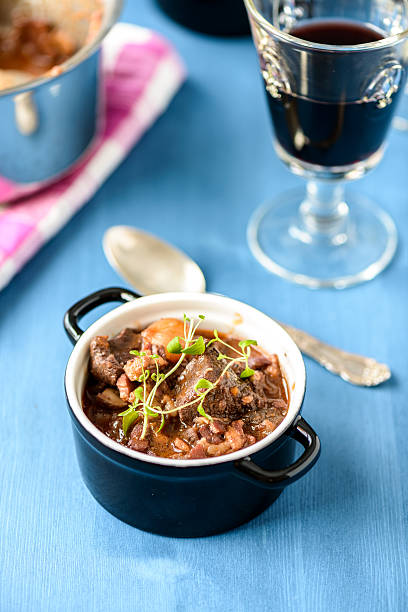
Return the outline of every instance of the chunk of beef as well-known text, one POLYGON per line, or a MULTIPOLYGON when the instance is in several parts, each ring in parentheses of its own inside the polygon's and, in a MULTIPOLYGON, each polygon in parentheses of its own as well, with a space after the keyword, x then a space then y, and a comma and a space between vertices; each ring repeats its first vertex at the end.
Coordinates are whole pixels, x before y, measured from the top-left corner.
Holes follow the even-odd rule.
POLYGON ((228 453, 232 453, 256 442, 255 436, 244 432, 244 424, 241 419, 233 422, 228 428, 225 434, 225 441, 218 444, 210 444, 207 448, 207 455, 210 457, 219 457, 220 455, 224 455, 228 453))
MULTIPOLYGON (((266 420, 274 423, 279 424, 287 413, 288 407, 288 402, 286 398, 282 396, 284 392, 280 385, 278 380, 269 373, 271 367, 276 373, 276 364, 273 364, 262 371, 256 371, 251 378, 251 384, 255 390, 256 410, 252 410, 243 416, 244 421, 254 426, 258 426, 262 429, 261 423, 266 420)), ((269 433, 273 429, 267 429, 269 433)))
POLYGON ((149 448, 149 440, 145 439, 141 440, 140 437, 142 434, 143 426, 141 423, 137 423, 133 428, 129 439, 128 446, 133 450, 141 452, 146 452, 149 448))
POLYGON ((265 418, 260 424, 258 430, 262 432, 265 436, 266 435, 272 432, 277 428, 281 421, 281 419, 273 418, 265 418))
POLYGON ((218 444, 223 441, 223 438, 219 435, 213 433, 210 428, 208 424, 204 424, 199 426, 198 430, 199 434, 202 438, 204 438, 211 444, 218 444))
POLYGON ((129 351, 133 349, 141 346, 141 336, 134 330, 127 327, 109 341, 107 336, 97 336, 93 338, 90 344, 90 371, 96 378, 109 385, 115 386, 117 380, 123 372, 123 366, 130 358, 129 351))
POLYGON ((218 419, 213 419, 209 424, 210 430, 214 433, 219 435, 221 434, 225 434, 227 428, 225 423, 218 419))
POLYGON ((225 434, 225 439, 217 441, 210 441, 207 437, 203 437, 193 448, 189 453, 188 458, 217 457, 219 456, 237 451, 256 442, 255 436, 245 433, 244 428, 244 424, 242 420, 235 420, 227 428, 225 434))
POLYGON ((245 422, 251 425, 257 426, 261 424, 265 419, 270 419, 275 420, 280 423, 282 419, 287 413, 287 407, 286 402, 283 408, 283 400, 271 400, 267 403, 265 403, 265 407, 261 409, 254 410, 247 413, 242 417, 245 422))
POLYGON ((120 365, 111 351, 107 336, 95 336, 90 343, 90 371, 96 378, 109 385, 114 386, 117 380, 123 371, 122 366, 120 365))
POLYGON ((226 431, 227 427, 222 421, 218 419, 214 419, 211 421, 203 417, 196 417, 194 421, 198 428, 198 432, 201 437, 206 439, 210 444, 218 444, 224 440, 224 435, 226 431))
MULTIPOLYGON (((251 378, 251 384, 260 400, 276 399, 280 399, 281 394, 281 390, 279 385, 269 373, 267 372, 268 368, 264 371, 256 371, 251 378)), ((264 407, 264 400, 257 403, 260 408, 264 407)))
POLYGON ((279 359, 277 355, 276 354, 271 356, 271 365, 266 368, 266 372, 270 377, 275 378, 281 380, 282 378, 282 374, 279 359))
POLYGON ((190 451, 190 447, 185 441, 178 437, 173 440, 173 447, 178 451, 179 451, 184 454, 189 452, 190 451))
POLYGON ((246 435, 243 429, 243 420, 237 420, 232 423, 228 428, 225 435, 226 440, 230 443, 232 451, 240 450, 246 443, 246 435))
POLYGON ((129 447, 133 450, 140 452, 145 452, 147 451, 149 447, 149 442, 146 440, 132 439, 129 443, 129 447))
POLYGON ((243 430, 243 420, 236 420, 227 429, 225 436, 225 441, 218 444, 210 444, 207 449, 207 455, 212 456, 218 456, 239 450, 245 446, 247 441, 247 436, 243 430))
POLYGON ((202 439, 198 441, 188 454, 183 457, 186 459, 197 459, 206 458, 207 456, 207 452, 206 452, 209 445, 209 444, 203 437, 202 439))
POLYGON ((125 328, 118 334, 109 340, 110 349, 118 363, 122 366, 131 358, 130 351, 133 350, 140 350, 142 345, 142 336, 137 330, 130 328, 125 328))
POLYGON ((271 357, 264 353, 260 350, 252 346, 251 347, 250 355, 248 359, 248 366, 255 370, 264 368, 270 365, 272 361, 271 357))
POLYGON ((183 432, 183 436, 184 440, 193 445, 194 444, 198 441, 199 437, 197 431, 195 427, 189 427, 183 432))
POLYGON ((124 372, 118 379, 116 384, 119 391, 120 399, 126 402, 129 402, 131 393, 135 390, 135 383, 131 382, 124 372))
POLYGON ((126 404, 119 396, 117 392, 110 388, 107 388, 101 392, 97 394, 96 399, 98 403, 102 405, 106 408, 113 410, 123 410, 126 408, 126 404))
POLYGON ((163 358, 159 356, 157 360, 148 355, 140 357, 136 357, 130 360, 124 365, 124 369, 127 376, 131 381, 137 381, 142 374, 144 370, 148 370, 152 372, 156 372, 156 362, 160 370, 168 364, 163 358))
MULTIPOLYGON (((253 393, 249 383, 239 378, 235 372, 228 370, 221 378, 215 388, 208 393, 203 404, 205 412, 214 417, 226 418, 232 420, 238 418, 250 409, 255 407, 253 393)), ((200 379, 204 378, 214 383, 219 379, 225 366, 225 360, 216 360, 219 354, 217 350, 211 347, 203 355, 195 356, 191 359, 178 379, 175 404, 178 408, 192 401, 198 397, 194 387, 200 379)), ((197 415, 197 404, 180 409, 180 420, 189 426, 197 415)))

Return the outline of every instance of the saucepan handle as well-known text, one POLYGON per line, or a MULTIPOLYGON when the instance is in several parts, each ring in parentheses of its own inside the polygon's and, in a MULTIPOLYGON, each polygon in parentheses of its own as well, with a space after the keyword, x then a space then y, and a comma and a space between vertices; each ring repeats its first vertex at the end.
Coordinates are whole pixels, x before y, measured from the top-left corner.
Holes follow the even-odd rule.
POLYGON ((280 489, 294 482, 303 476, 311 469, 318 459, 320 452, 320 441, 317 435, 307 422, 302 417, 298 417, 298 419, 286 435, 297 441, 304 447, 304 451, 300 458, 288 467, 282 469, 271 471, 260 467, 249 457, 236 461, 234 465, 240 476, 265 488, 274 489, 280 489))
POLYGON ((135 292, 127 289, 116 287, 111 287, 94 292, 76 303, 65 313, 64 320, 64 327, 67 334, 73 344, 77 343, 84 331, 79 327, 78 322, 83 316, 95 308, 106 303, 113 302, 120 302, 124 303, 133 301, 141 296, 135 292))

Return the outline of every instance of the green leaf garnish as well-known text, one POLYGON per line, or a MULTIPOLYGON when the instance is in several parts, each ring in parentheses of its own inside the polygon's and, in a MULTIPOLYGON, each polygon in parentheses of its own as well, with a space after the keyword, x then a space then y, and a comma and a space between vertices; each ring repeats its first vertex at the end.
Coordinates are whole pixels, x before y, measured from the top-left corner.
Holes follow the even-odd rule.
POLYGON ((184 312, 183 317, 183 321, 186 322, 190 322, 191 320, 184 312))
POLYGON ((200 315, 197 316, 202 320, 205 320, 205 316, 200 314, 200 315))
POLYGON ((178 336, 175 336, 167 345, 167 351, 172 354, 180 354, 182 350, 182 347, 178 336))
POLYGON ((143 397, 144 391, 142 386, 138 386, 133 392, 134 399, 133 406, 134 407, 135 407, 141 402, 143 397))
POLYGON ((160 433, 163 428, 165 423, 165 418, 163 413, 161 416, 161 422, 160 426, 157 431, 157 433, 160 433))
POLYGON ((204 340, 202 336, 200 336, 192 345, 186 348, 181 350, 181 353, 189 355, 202 355, 205 351, 205 345, 204 340))
POLYGON ((130 408, 123 412, 118 415, 123 417, 122 418, 122 428, 125 436, 127 436, 129 429, 132 425, 137 419, 140 415, 139 411, 135 410, 132 406, 130 408))
POLYGON ((157 374, 158 373, 155 373, 151 375, 151 377, 154 381, 159 383, 160 384, 165 378, 165 374, 161 373, 157 374))
POLYGON ((149 370, 145 370, 138 378, 138 382, 143 383, 147 381, 150 375, 150 371, 149 370))
POLYGON ((205 389, 206 390, 214 388, 214 384, 210 381, 204 378, 202 378, 195 384, 194 389, 199 395, 202 394, 201 389, 205 389))
POLYGON ((247 366, 241 373, 240 376, 241 379, 247 378, 251 376, 255 373, 255 371, 247 366))
POLYGON ((162 373, 152 373, 151 376, 152 379, 156 382, 160 384, 164 379, 165 377, 166 376, 162 373))
POLYGON ((140 352, 139 351, 135 349, 136 350, 131 350, 128 352, 132 355, 139 356, 140 354, 140 352))
POLYGON ((118 414, 118 416, 122 416, 122 417, 126 416, 134 411, 132 406, 131 405, 128 409, 118 414))
POLYGON ((230 359, 227 355, 220 353, 219 354, 217 358, 217 360, 230 359))
POLYGON ((243 340, 238 343, 240 347, 244 349, 245 348, 251 346, 257 346, 258 344, 256 340, 251 340, 247 339, 249 340, 243 340))
POLYGON ((212 421, 212 417, 206 413, 203 407, 203 406, 201 402, 197 408, 197 412, 202 416, 211 421, 212 421))
MULTIPOLYGON (((147 406, 145 404, 144 408, 145 414, 149 415, 147 416, 155 417, 159 416, 158 413, 152 410, 147 406)), ((159 407, 155 407, 154 406, 155 410, 160 410, 160 408, 159 407)))

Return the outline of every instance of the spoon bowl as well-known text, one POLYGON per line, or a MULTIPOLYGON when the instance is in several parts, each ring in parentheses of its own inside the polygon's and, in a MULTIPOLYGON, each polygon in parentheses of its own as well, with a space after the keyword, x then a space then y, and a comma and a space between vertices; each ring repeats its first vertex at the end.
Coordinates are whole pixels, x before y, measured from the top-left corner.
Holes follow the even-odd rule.
POLYGON ((171 292, 205 292, 206 284, 204 276, 198 265, 184 253, 173 246, 151 234, 129 226, 113 226, 106 231, 103 240, 103 248, 108 261, 118 274, 124 278, 142 295, 171 292))

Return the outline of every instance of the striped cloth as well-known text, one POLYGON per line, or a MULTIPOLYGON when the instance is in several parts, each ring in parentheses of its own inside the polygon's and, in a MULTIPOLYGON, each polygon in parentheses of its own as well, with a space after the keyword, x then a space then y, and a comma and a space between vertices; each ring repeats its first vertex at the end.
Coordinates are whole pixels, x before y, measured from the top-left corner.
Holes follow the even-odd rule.
POLYGON ((152 31, 129 24, 118 23, 104 40, 102 58, 102 70, 106 101, 105 129, 102 136, 89 156, 74 167, 71 173, 54 183, 46 186, 40 184, 25 186, 13 183, 0 176, 0 290, 4 287, 32 256, 67 223, 70 218, 86 203, 120 163, 158 116, 163 112, 185 79, 185 69, 179 57, 169 43, 152 31))

